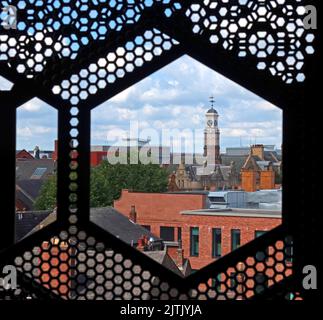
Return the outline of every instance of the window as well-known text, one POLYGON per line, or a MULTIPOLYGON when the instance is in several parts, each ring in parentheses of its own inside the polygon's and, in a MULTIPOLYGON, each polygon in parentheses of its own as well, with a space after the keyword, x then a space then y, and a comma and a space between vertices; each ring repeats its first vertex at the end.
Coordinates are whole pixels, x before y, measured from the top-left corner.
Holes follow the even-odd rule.
POLYGON ((214 228, 216 229, 212 229, 212 257, 215 258, 220 257, 222 253, 221 254, 222 248, 222 238, 221 229, 219 228, 214 228))
POLYGON ((199 254, 199 228, 197 227, 191 227, 190 230, 190 255, 194 257, 197 257, 199 254))
POLYGON ((255 238, 261 237, 263 235, 268 231, 259 231, 261 230, 257 231, 259 230, 255 231, 255 238))
POLYGON ((142 225, 142 227, 149 231, 151 231, 151 226, 149 225, 142 225))
POLYGON ((43 175, 46 172, 47 168, 37 168, 34 172, 31 177, 31 179, 40 179, 43 175))
POLYGON ((179 242, 182 241, 182 231, 181 227, 178 227, 177 230, 177 239, 179 242))
POLYGON ((175 235, 174 227, 160 227, 160 238, 164 240, 165 241, 174 241, 175 239, 174 233, 175 235))
POLYGON ((231 247, 232 251, 233 251, 240 247, 240 243, 241 233, 239 229, 232 229, 231 232, 231 247))
MULTIPOLYGON (((269 252, 267 248, 265 252, 265 253, 261 251, 256 253, 256 257, 257 261, 261 262, 265 261, 268 261, 268 258, 265 257, 268 256, 269 252)), ((261 236, 267 232, 268 231, 255 231, 255 238, 261 237, 261 236)))

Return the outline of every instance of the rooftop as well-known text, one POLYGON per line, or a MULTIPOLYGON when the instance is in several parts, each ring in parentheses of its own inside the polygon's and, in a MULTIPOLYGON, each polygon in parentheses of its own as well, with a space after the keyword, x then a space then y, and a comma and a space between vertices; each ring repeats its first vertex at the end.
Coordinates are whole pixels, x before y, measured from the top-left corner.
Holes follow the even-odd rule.
POLYGON ((183 215, 209 216, 218 216, 239 217, 243 217, 276 218, 282 218, 282 216, 281 211, 277 210, 255 209, 230 208, 229 208, 227 209, 207 209, 191 210, 187 210, 180 212, 183 215))
MULTIPOLYGON (((113 208, 111 207, 106 207, 102 208, 92 208, 90 211, 90 220, 101 228, 130 245, 136 245, 138 241, 142 236, 146 236, 149 238, 153 237, 156 241, 161 240, 151 233, 145 228, 132 222, 125 216, 113 208)), ((30 211, 28 212, 24 212, 16 215, 16 232, 17 230, 16 238, 19 240, 35 232, 36 232, 50 224, 56 220, 56 215, 48 211, 42 211, 36 212, 30 211)))
POLYGON ((50 176, 54 174, 56 168, 55 161, 51 159, 17 159, 16 164, 16 180, 26 180, 33 179, 46 180, 50 176))

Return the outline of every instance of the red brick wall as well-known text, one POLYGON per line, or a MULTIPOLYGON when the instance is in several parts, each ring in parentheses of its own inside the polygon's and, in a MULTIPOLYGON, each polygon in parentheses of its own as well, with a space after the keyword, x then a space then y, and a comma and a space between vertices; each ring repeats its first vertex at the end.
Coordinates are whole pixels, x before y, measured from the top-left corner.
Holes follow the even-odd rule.
POLYGON ((182 227, 182 243, 184 251, 184 257, 189 258, 193 269, 200 269, 215 260, 212 257, 212 228, 222 228, 222 255, 228 254, 231 250, 231 229, 241 229, 241 245, 242 245, 254 239, 256 230, 261 231, 268 231, 281 224, 281 219, 277 218, 255 218, 219 216, 216 217, 212 216, 183 215, 179 212, 186 210, 204 209, 205 195, 191 194, 155 194, 130 192, 124 190, 120 199, 114 202, 114 208, 128 217, 132 205, 135 206, 137 214, 137 223, 141 225, 149 225, 153 234, 160 237, 160 226, 166 226, 175 227, 175 240, 177 240, 177 228, 182 227), (199 257, 190 257, 190 227, 199 227, 199 257))
POLYGON ((260 189, 263 190, 274 189, 275 187, 275 173, 273 170, 269 170, 267 171, 261 171, 260 174, 260 189))
POLYGON ((242 171, 241 174, 241 186, 244 191, 249 192, 253 192, 257 191, 256 181, 256 177, 257 173, 256 171, 251 170, 249 171, 242 171))

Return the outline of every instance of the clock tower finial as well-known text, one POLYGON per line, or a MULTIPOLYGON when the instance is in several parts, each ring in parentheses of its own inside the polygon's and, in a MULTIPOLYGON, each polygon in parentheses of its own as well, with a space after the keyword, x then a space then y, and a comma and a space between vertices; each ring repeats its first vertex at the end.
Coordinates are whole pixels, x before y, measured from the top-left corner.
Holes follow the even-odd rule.
POLYGON ((214 108, 215 100, 213 95, 208 98, 212 108, 208 110, 205 115, 206 119, 206 124, 204 134, 204 141, 205 139, 204 148, 204 156, 207 157, 207 162, 210 164, 221 164, 220 151, 220 132, 218 126, 218 120, 219 116, 217 111, 214 108))

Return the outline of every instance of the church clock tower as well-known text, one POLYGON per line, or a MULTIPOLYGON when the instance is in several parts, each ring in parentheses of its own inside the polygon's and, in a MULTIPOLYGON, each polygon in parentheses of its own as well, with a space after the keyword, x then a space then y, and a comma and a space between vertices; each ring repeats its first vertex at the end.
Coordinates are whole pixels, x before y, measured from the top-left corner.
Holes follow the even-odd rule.
POLYGON ((210 99, 211 104, 211 108, 206 112, 205 119, 206 121, 204 135, 204 158, 206 156, 208 165, 215 164, 221 164, 220 149, 220 131, 218 125, 218 121, 219 117, 218 113, 214 108, 214 102, 215 102, 212 96, 210 99))

